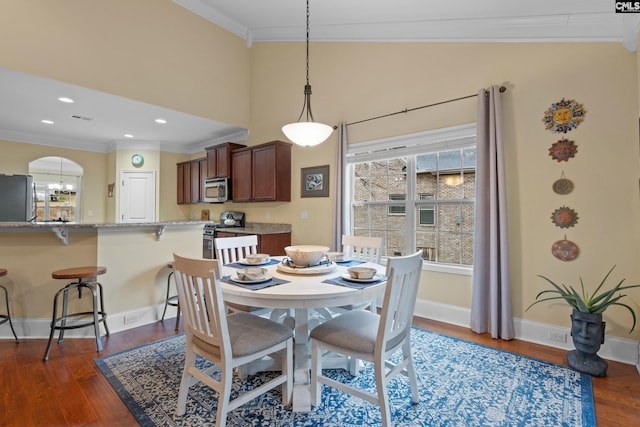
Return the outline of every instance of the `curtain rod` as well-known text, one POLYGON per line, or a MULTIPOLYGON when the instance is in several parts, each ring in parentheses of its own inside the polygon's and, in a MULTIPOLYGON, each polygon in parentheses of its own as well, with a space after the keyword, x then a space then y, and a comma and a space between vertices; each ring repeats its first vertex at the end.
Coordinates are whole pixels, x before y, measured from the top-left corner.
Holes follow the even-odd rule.
MULTIPOLYGON (((466 99, 474 97, 477 97, 477 94, 473 94, 465 96, 448 100, 435 103, 412 108, 410 109, 406 109, 392 113, 361 120, 345 124, 348 126, 365 122, 387 117, 399 114, 411 112, 417 110, 440 105, 452 102, 466 99)), ((503 93, 508 89, 504 86, 499 87, 500 93, 503 93)), ((338 127, 334 125, 334 130, 338 127)), ((484 93, 487 94, 487 92, 484 93)))

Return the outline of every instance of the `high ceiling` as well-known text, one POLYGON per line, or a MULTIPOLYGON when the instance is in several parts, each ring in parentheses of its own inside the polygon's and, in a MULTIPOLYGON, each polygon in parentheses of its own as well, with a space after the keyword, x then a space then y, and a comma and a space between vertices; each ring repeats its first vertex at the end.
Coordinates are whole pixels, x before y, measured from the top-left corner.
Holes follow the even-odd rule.
MULTIPOLYGON (((438 0, 310 0, 310 41, 412 41, 431 42, 435 41, 548 42, 564 41, 587 42, 605 41, 622 43, 630 51, 636 51, 639 14, 615 14, 614 3, 601 0, 539 0, 527 2, 508 0, 438 0)), ((80 87, 6 69, 0 67, 0 139, 12 140, 104 152, 125 141, 131 147, 152 143, 167 151, 194 153, 216 140, 239 141, 246 139, 248 130, 80 87), (60 95, 75 99, 74 104, 65 104, 57 100, 60 95), (42 118, 56 122, 52 126, 41 123, 42 118), (162 125, 153 122, 158 117, 168 122, 162 125), (126 133, 133 135, 131 139, 124 137, 126 133)), ((306 7, 304 0, 172 0, 177 4, 245 39, 248 45, 262 41, 301 41, 305 39, 306 7)))

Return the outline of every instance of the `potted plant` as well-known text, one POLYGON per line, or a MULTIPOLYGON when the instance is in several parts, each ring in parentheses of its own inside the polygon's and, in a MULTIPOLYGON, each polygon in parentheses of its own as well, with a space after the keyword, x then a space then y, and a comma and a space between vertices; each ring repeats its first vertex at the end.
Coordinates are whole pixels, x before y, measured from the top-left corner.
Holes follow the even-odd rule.
POLYGON ((590 294, 586 291, 582 278, 580 278, 580 293, 571 286, 559 285, 547 277, 538 275, 550 284, 553 288, 542 291, 537 294, 536 299, 526 310, 537 304, 542 302, 561 299, 568 303, 573 309, 571 333, 576 350, 568 352, 568 364, 573 369, 596 376, 605 376, 608 363, 597 355, 602 343, 604 343, 606 323, 602 319, 602 313, 611 306, 621 306, 627 309, 632 317, 632 324, 630 332, 634 330, 636 323, 636 314, 632 307, 620 301, 627 295, 618 292, 623 290, 640 287, 640 285, 629 285, 623 286, 625 279, 620 280, 617 285, 609 289, 603 289, 605 283, 615 267, 615 264, 605 276, 597 288, 590 294))

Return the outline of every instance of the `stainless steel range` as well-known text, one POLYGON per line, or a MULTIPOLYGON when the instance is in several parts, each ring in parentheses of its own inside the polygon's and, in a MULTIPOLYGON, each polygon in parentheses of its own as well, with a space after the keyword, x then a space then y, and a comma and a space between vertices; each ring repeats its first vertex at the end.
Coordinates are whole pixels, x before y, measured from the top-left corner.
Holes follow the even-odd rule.
POLYGON ((221 228, 239 228, 245 226, 245 215, 243 212, 231 211, 225 211, 220 214, 220 218, 218 223, 208 223, 204 225, 203 232, 203 258, 208 259, 215 259, 215 249, 214 244, 215 230, 221 228))

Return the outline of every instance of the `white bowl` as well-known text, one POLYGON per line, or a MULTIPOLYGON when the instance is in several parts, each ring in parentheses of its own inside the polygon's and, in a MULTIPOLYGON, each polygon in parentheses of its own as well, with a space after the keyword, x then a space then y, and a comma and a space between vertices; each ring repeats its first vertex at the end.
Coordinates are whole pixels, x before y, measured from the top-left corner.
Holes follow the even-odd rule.
POLYGON ((253 267, 242 269, 237 269, 237 276, 239 280, 248 281, 254 281, 266 279, 267 275, 268 269, 265 268, 253 267))
POLYGON ((271 259, 269 254, 250 254, 246 256, 246 262, 250 264, 262 264, 267 262, 271 259))
POLYGON ((344 253, 342 252, 328 252, 327 254, 327 258, 332 261, 336 262, 340 262, 344 260, 344 253))
POLYGON ((347 270, 352 279, 369 279, 373 278, 377 271, 375 268, 365 267, 352 267, 347 270))
POLYGON ((284 248, 287 255, 293 262, 295 265, 302 266, 313 266, 318 264, 329 250, 329 247, 316 245, 296 245, 292 246, 288 246, 284 248))

